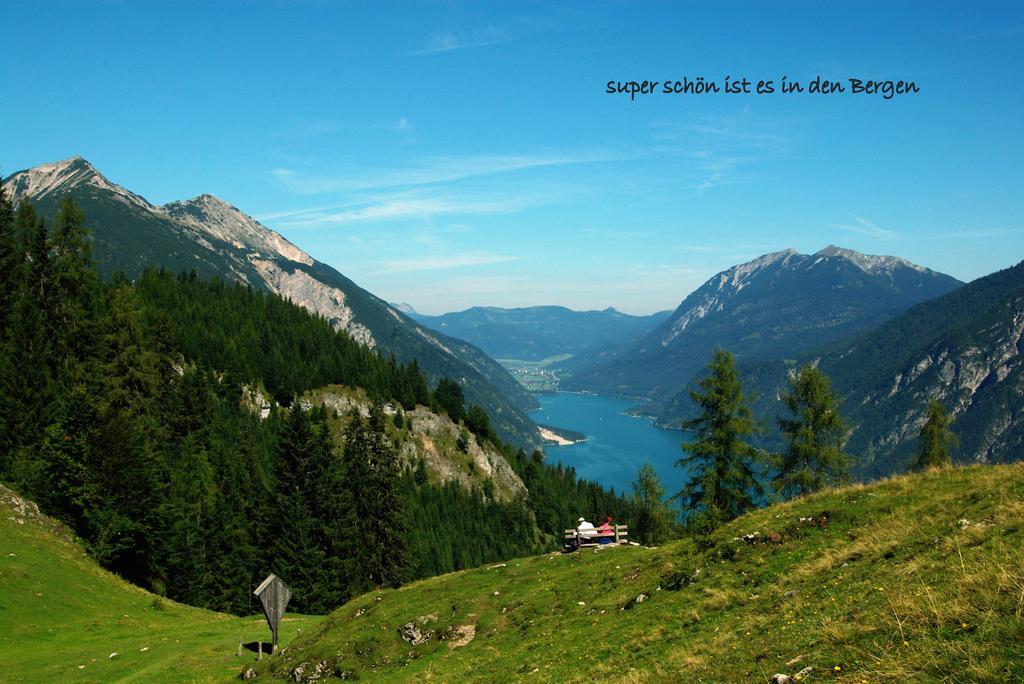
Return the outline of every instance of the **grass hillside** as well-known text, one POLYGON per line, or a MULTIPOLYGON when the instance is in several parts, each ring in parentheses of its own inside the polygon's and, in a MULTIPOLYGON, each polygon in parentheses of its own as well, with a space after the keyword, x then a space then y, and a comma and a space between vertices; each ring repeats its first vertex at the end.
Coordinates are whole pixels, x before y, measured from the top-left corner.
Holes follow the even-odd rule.
POLYGON ((294 641, 281 657, 261 663, 261 676, 307 680, 310 675, 356 676, 373 681, 765 681, 778 672, 807 681, 1024 681, 1024 464, 946 470, 827 492, 751 513, 721 528, 706 541, 685 540, 654 549, 632 547, 533 557, 420 581, 397 590, 371 593, 353 600, 294 641), (752 543, 739 538, 756 533, 752 543))
MULTIPOLYGON (((136 587, 98 567, 74 541, 68 531, 0 486, 0 651, 3 655, 0 682, 123 682, 228 681, 246 666, 255 663, 256 654, 244 649, 241 657, 235 655, 240 639, 246 643, 269 640, 270 634, 263 617, 238 618, 173 603, 136 587)), ((299 629, 310 629, 321 617, 287 616, 281 631, 282 643, 288 643, 299 629)))

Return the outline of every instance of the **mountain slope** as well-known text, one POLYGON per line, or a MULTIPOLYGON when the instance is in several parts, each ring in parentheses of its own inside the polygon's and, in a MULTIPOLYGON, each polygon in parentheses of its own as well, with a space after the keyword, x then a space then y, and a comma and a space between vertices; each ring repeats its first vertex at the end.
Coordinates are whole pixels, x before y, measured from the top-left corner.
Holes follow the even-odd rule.
MULTIPOLYGON (((686 386, 705 365, 717 346, 732 351, 741 362, 762 358, 787 358, 871 328, 917 303, 946 293, 960 285, 959 281, 894 257, 878 257, 830 246, 813 255, 803 255, 791 250, 768 254, 715 275, 685 299, 671 317, 631 347, 563 379, 562 387, 633 396, 649 400, 654 410, 664 411, 666 402, 686 386)), ((679 414, 661 416, 664 420, 675 419, 679 414)))
POLYGON ((947 407, 954 419, 953 428, 962 443, 954 452, 961 462, 1002 462, 1019 459, 1024 447, 1024 281, 1024 261, 1014 267, 986 276, 942 297, 916 306, 880 327, 820 357, 820 364, 845 399, 844 414, 855 427, 847 450, 862 457, 860 468, 866 476, 900 471, 910 460, 929 398, 937 398, 947 407))
MULTIPOLYGON (((98 567, 60 523, 40 514, 34 505, 0 485, 0 582, 4 589, 0 598, 0 649, 4 654, 3 680, 31 682, 56 681, 104 682, 134 678, 139 681, 225 681, 256 660, 256 654, 247 650, 236 657, 237 644, 269 639, 269 631, 262 616, 238 618, 178 604, 145 591, 98 567)), ((307 630, 323 618, 290 614, 282 625, 282 643, 290 643, 299 629, 307 630)))
POLYGON ((538 404, 506 370, 474 346, 428 330, 356 284, 331 267, 316 260, 251 217, 209 194, 159 207, 109 180, 80 156, 13 174, 4 181, 4 188, 16 199, 30 199, 45 216, 52 217, 62 195, 71 195, 84 210, 93 233, 94 255, 103 273, 120 272, 134 278, 146 267, 163 266, 173 271, 194 270, 203 277, 217 276, 280 294, 323 317, 358 340, 406 363, 414 359, 434 382, 445 376, 462 383, 468 403, 476 403, 488 410, 499 436, 525 448, 538 442, 536 428, 524 412, 538 404))
POLYGON ((1024 630, 1020 598, 1024 589, 1024 465, 952 469, 827 492, 753 512, 722 527, 704 541, 684 540, 653 549, 632 547, 529 558, 418 582, 394 591, 374 592, 352 600, 259 669, 280 679, 316 670, 371 678, 375 681, 767 681, 775 672, 793 676, 809 667, 813 681, 1019 681, 1024 675, 1024 630), (756 532, 764 542, 747 543, 740 537, 756 532))
POLYGON ((609 308, 602 311, 575 311, 559 306, 539 306, 533 307, 506 309, 494 307, 474 307, 463 311, 434 316, 411 313, 411 317, 432 329, 473 343, 494 358, 539 361, 550 357, 568 354, 577 355, 592 350, 601 350, 625 344, 649 330, 669 316, 670 312, 661 312, 647 316, 632 316, 609 308))

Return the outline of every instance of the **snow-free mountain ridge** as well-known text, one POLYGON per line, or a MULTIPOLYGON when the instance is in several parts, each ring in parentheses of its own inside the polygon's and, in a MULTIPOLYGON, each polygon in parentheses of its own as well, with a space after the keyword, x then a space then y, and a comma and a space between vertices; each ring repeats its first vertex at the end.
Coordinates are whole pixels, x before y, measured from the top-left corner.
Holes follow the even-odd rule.
POLYGON ((686 297, 668 319, 630 345, 593 356, 589 364, 566 369, 572 374, 562 380, 562 388, 624 395, 645 400, 646 410, 673 424, 686 412, 686 405, 669 410, 669 401, 690 384, 718 346, 731 351, 742 361, 760 358, 791 358, 801 352, 847 338, 876 326, 920 302, 945 294, 962 284, 955 279, 895 257, 873 256, 831 245, 815 254, 802 254, 793 249, 769 253, 716 274, 686 297))
POLYGON ((227 202, 208 194, 159 206, 109 180, 84 158, 78 156, 11 174, 2 184, 14 201, 30 200, 44 216, 52 218, 63 195, 72 196, 85 212, 92 235, 94 256, 102 273, 120 272, 131 277, 150 267, 164 267, 176 272, 195 271, 200 277, 220 277, 276 293, 321 316, 357 340, 407 363, 415 360, 433 381, 446 376, 462 383, 467 401, 487 408, 498 435, 526 448, 538 442, 536 428, 523 411, 537 406, 535 398, 525 392, 507 371, 472 345, 426 329, 378 297, 360 287, 333 268, 316 260, 291 242, 227 202))

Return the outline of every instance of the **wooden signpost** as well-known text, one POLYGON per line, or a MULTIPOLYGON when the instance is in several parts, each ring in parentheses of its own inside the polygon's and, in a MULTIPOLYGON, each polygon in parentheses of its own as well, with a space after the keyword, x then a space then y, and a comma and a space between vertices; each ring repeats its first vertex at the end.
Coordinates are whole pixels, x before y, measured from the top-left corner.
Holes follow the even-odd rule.
POLYGON ((291 595, 290 589, 275 574, 270 574, 257 588, 254 593, 260 600, 266 618, 272 632, 272 654, 277 653, 278 639, 278 631, 280 623, 291 595))

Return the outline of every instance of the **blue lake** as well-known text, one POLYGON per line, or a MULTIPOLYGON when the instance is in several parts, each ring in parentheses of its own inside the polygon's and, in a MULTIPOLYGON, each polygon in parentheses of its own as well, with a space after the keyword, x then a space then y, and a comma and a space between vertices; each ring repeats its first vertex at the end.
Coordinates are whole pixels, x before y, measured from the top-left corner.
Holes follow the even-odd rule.
POLYGON ((627 416, 622 413, 636 403, 629 400, 604 396, 568 393, 538 394, 542 407, 531 413, 531 418, 536 422, 583 432, 588 441, 570 446, 548 446, 545 450, 549 462, 561 461, 564 465, 574 467, 579 476, 614 488, 617 493, 630 493, 639 468, 646 462, 651 462, 660 477, 668 495, 674 495, 683 487, 685 472, 674 464, 683 454, 680 446, 683 436, 681 431, 655 428, 649 419, 627 416))

